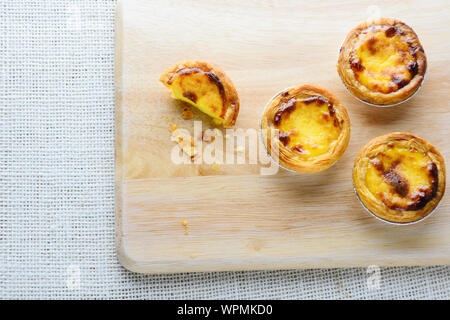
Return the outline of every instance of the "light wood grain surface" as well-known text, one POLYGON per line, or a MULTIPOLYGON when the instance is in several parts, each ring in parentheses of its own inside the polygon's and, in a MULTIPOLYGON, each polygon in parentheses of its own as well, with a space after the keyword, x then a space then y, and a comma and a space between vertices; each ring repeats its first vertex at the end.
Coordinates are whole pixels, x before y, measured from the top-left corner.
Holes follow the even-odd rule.
MULTIPOLYGON (((204 271, 273 269, 383 265, 421 265, 450 264, 450 200, 446 193, 436 214, 418 225, 392 226, 378 221, 365 212, 354 195, 351 178, 353 161, 362 146, 376 136, 395 131, 409 131, 433 143, 447 160, 450 153, 450 83, 448 79, 450 60, 450 6, 448 1, 207 1, 169 1, 122 0, 118 2, 116 32, 116 230, 118 257, 124 266, 132 271, 154 273, 204 271), (241 108, 236 127, 257 129, 264 106, 274 94, 284 88, 303 83, 318 84, 334 92, 347 108, 352 124, 352 135, 348 149, 340 161, 327 171, 309 175, 293 174, 283 171, 271 176, 261 176, 259 164, 223 165, 216 171, 209 165, 176 165, 169 159, 173 145, 168 127, 170 123, 192 130, 192 120, 183 120, 180 116, 183 104, 172 99, 158 79, 160 73, 173 64, 184 59, 204 60, 220 65, 234 82, 241 99, 241 108), (335 70, 338 50, 348 31, 362 21, 378 14, 385 17, 395 17, 411 25, 419 36, 428 58, 428 74, 421 91, 410 101, 394 108, 375 108, 360 103, 347 92, 335 70), (187 222, 189 231, 186 236, 182 220, 187 222)), ((207 117, 194 110, 194 120, 202 120, 204 127, 215 127, 207 117)))

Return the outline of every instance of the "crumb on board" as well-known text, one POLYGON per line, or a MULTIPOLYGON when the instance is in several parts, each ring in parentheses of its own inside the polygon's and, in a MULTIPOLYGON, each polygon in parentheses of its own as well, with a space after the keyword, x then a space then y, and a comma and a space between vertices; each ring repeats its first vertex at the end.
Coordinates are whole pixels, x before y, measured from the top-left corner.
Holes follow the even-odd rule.
POLYGON ((176 124, 170 123, 170 128, 169 129, 172 134, 178 127, 176 124))
POLYGON ((182 118, 186 120, 194 118, 193 117, 193 112, 191 111, 183 111, 183 113, 181 115, 182 118))
MULTIPOLYGON (((188 133, 182 131, 177 129, 179 128, 175 128, 172 134, 171 140, 176 142, 178 145, 187 156, 189 156, 191 161, 193 161, 199 156, 199 152, 198 151, 195 147, 195 142, 188 133)), ((176 127, 171 127, 174 128, 176 127)))
POLYGON ((188 256, 192 259, 193 259, 198 255, 194 253, 193 253, 188 256))
POLYGON ((188 235, 189 231, 188 233, 188 225, 186 221, 184 220, 182 221, 181 222, 181 223, 184 227, 185 229, 184 234, 187 235, 188 235))
POLYGON ((201 138, 200 140, 202 140, 206 142, 213 141, 214 141, 215 137, 215 136, 212 130, 210 129, 202 131, 201 138))
POLYGON ((193 117, 193 113, 191 108, 189 107, 185 107, 182 113, 181 112, 181 117, 186 120, 194 118, 193 117))
POLYGON ((212 169, 215 170, 219 170, 220 169, 220 165, 218 163, 214 163, 212 166, 212 169))
POLYGON ((219 129, 215 128, 214 131, 215 135, 219 137, 222 136, 222 133, 219 129))

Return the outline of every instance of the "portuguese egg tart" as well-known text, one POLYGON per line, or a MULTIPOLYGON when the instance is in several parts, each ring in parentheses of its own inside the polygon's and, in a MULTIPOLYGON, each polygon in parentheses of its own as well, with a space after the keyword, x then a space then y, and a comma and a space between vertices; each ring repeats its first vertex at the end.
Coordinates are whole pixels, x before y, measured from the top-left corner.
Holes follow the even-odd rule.
POLYGON ((391 133, 375 138, 363 147, 355 161, 353 175, 353 180, 356 193, 362 204, 375 216, 385 221, 399 224, 417 222, 431 213, 437 206, 445 191, 445 164, 443 158, 436 148, 424 140, 409 133, 391 133))
POLYGON ((263 140, 269 154, 284 168, 298 172, 310 173, 325 170, 343 155, 348 145, 350 134, 350 121, 346 109, 333 94, 325 89, 315 86, 306 84, 284 90, 279 93, 270 101, 265 110, 261 122, 261 132, 263 140))
POLYGON ((422 46, 416 34, 411 27, 400 21, 394 19, 380 18, 363 23, 350 31, 341 48, 337 67, 339 75, 350 92, 358 98, 369 103, 379 105, 388 105, 397 104, 411 97, 419 88, 423 82, 427 66, 426 57, 422 46))
POLYGON ((231 127, 235 124, 239 111, 239 100, 237 92, 231 81, 220 68, 210 63, 197 61, 185 61, 179 63, 165 71, 160 77, 160 81, 168 88, 171 89, 174 98, 184 101, 194 106, 214 119, 217 124, 223 124, 224 127, 231 127))

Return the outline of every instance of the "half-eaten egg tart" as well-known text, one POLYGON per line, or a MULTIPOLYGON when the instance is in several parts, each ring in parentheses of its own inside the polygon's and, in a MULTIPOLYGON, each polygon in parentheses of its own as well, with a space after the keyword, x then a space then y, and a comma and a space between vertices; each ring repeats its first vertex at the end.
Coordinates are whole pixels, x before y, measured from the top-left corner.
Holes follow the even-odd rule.
POLYGON ((328 168, 343 155, 347 147, 350 136, 350 121, 346 109, 335 96, 326 89, 308 84, 304 84, 287 89, 279 93, 270 101, 265 110, 261 122, 261 132, 263 140, 269 154, 284 168, 298 172, 307 173, 321 171, 328 168))
POLYGON ((424 79, 427 66, 426 57, 422 46, 416 34, 411 27, 396 19, 380 18, 363 23, 351 30, 341 47, 337 67, 339 75, 350 92, 358 98, 366 102, 377 105, 391 105, 401 103, 413 95, 420 87, 424 79))
POLYGON ((167 88, 171 89, 174 98, 187 102, 213 118, 214 122, 218 124, 223 124, 224 127, 231 127, 235 124, 239 111, 239 100, 237 92, 231 81, 219 67, 207 62, 195 61, 183 61, 168 69, 160 76, 160 80, 167 88))
POLYGON ((391 133, 373 139, 363 147, 355 161, 353 175, 353 179, 355 190, 359 199, 366 209, 378 218, 388 222, 400 224, 417 222, 429 215, 437 206, 445 192, 445 164, 443 158, 436 148, 424 140, 410 133, 391 133))

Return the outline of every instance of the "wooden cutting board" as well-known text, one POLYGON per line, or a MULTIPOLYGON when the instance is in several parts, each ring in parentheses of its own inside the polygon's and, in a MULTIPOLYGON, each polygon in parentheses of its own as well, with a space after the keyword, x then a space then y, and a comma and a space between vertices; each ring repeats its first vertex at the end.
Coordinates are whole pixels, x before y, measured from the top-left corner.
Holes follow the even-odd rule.
POLYGON ((450 202, 448 192, 435 215, 418 225, 392 226, 378 221, 365 212, 355 197, 351 179, 354 158, 363 145, 376 136, 395 131, 408 131, 426 139, 437 147, 447 160, 450 153, 450 68, 450 26, 448 1, 377 1, 375 7, 373 1, 210 1, 169 1, 126 0, 118 2, 116 32, 116 230, 118 258, 131 271, 151 273, 359 266, 378 265, 425 265, 450 264, 450 202), (218 168, 211 165, 175 165, 170 156, 175 143, 170 139, 169 124, 173 123, 192 131, 193 120, 203 120, 204 128, 215 127, 210 120, 195 110, 192 120, 182 120, 180 113, 185 105, 172 99, 157 77, 168 67, 184 59, 204 60, 220 65, 232 79, 240 95, 241 109, 236 127, 257 129, 262 111, 268 100, 281 89, 303 83, 318 84, 334 92, 348 109, 352 125, 351 141, 345 155, 330 169, 317 174, 303 175, 280 171, 274 175, 260 175, 260 164, 222 165, 218 168), (378 15, 398 18, 413 27, 419 36, 428 58, 428 76, 419 94, 403 105, 391 108, 375 108, 360 103, 347 92, 340 80, 335 67, 340 45, 350 29, 366 19, 378 15))

